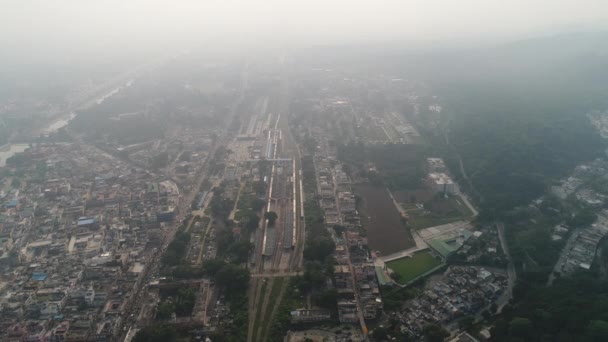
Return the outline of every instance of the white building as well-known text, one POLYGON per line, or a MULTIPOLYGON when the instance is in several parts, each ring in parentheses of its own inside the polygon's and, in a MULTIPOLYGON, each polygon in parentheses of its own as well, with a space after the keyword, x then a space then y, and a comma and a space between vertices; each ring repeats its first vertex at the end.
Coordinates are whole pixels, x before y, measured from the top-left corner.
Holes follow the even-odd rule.
POLYGON ((428 171, 432 173, 438 173, 444 172, 447 170, 446 169, 444 161, 440 158, 427 158, 427 161, 428 171))
POLYGON ((433 172, 428 174, 429 182, 431 186, 435 192, 440 192, 446 194, 455 194, 459 192, 459 187, 447 174, 438 172, 433 172))

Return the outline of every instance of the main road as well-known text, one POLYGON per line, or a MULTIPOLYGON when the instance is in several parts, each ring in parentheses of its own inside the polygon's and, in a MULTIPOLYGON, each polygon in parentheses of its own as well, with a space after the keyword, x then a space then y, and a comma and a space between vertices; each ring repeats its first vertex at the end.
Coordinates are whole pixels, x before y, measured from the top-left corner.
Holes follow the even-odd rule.
POLYGON ((513 288, 516 282, 517 276, 516 272, 510 253, 506 239, 504 229, 504 224, 498 221, 495 225, 502 248, 508 262, 507 266, 508 282, 507 292, 506 295, 501 297, 498 302, 498 313, 500 313, 505 305, 508 303, 513 296, 513 288))

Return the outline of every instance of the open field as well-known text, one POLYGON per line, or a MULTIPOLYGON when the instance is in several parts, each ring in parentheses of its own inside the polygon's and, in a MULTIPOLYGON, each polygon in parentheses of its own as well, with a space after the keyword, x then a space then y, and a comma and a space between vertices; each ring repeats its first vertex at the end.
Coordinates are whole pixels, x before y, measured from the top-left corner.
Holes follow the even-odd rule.
POLYGON ((372 249, 379 251, 383 255, 394 253, 415 246, 414 240, 402 221, 399 213, 395 207, 386 189, 368 184, 361 184, 354 187, 356 193, 362 200, 359 209, 362 223, 367 232, 369 244, 372 249))
POLYGON ((386 265, 394 271, 399 276, 398 283, 405 284, 419 276, 431 270, 441 264, 441 261, 435 257, 428 251, 422 251, 414 254, 410 257, 406 257, 388 262, 386 265))
POLYGON ((441 225, 467 219, 473 215, 459 196, 452 196, 445 198, 439 196, 435 196, 430 200, 424 203, 424 209, 414 209, 408 210, 412 206, 402 204, 402 207, 408 211, 408 226, 415 230, 441 225))
POLYGON ((405 191, 401 190, 392 192, 397 202, 409 205, 415 205, 415 203, 424 203, 432 199, 434 195, 434 192, 427 188, 420 189, 409 191, 405 191))

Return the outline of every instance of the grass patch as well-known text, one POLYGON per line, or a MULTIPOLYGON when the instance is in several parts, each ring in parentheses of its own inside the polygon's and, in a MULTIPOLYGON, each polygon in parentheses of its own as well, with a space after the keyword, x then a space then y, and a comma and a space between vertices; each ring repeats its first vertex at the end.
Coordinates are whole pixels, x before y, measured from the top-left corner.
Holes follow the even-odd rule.
POLYGON ((256 307, 255 314, 255 318, 253 332, 254 336, 259 328, 262 317, 263 312, 260 312, 261 308, 262 308, 264 295, 266 290, 267 284, 268 281, 266 281, 262 284, 262 288, 260 292, 260 297, 258 297, 262 299, 262 302, 258 303, 258 306, 256 307))
POLYGON ((251 209, 240 209, 235 213, 234 218, 235 221, 239 222, 243 221, 247 219, 253 215, 255 215, 255 211, 254 213, 251 209))
POLYGON ((286 333, 290 326, 291 317, 290 312, 295 309, 305 307, 305 300, 295 284, 294 278, 284 279, 289 282, 288 286, 279 306, 276 315, 271 323, 267 341, 272 342, 282 342, 286 333))
POLYGON ((261 334, 259 335, 263 338, 267 332, 267 331, 271 324, 270 319, 271 321, 271 315, 277 300, 280 300, 279 296, 280 290, 283 285, 285 278, 275 278, 271 290, 269 299, 268 304, 266 308, 266 312, 264 313, 264 317, 261 334))
POLYGON ((414 213, 410 212, 408 223, 408 226, 416 230, 447 224, 462 220, 462 217, 451 217, 447 218, 435 217, 431 215, 421 215, 417 213, 419 212, 414 213))
POLYGON ((406 257, 388 262, 385 264, 394 271, 397 276, 397 282, 401 284, 405 284, 423 274, 438 266, 442 263, 439 259, 435 257, 428 251, 422 251, 424 252, 419 252, 410 257, 406 257))
POLYGON ((442 196, 436 196, 429 201, 424 203, 424 210, 408 210, 408 226, 416 230, 450 223, 470 218, 472 214, 468 207, 466 206, 458 196, 452 196, 445 198, 442 196))

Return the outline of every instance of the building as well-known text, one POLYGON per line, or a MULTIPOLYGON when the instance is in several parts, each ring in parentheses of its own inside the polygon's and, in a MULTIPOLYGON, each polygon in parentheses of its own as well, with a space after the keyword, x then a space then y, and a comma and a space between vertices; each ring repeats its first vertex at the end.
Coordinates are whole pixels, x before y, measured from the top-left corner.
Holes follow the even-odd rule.
POLYGON ((442 173, 446 172, 446 167, 444 161, 440 158, 427 158, 427 162, 428 172, 431 173, 442 173))
POLYGON ((357 310, 357 303, 353 300, 338 300, 338 314, 340 323, 355 323, 358 321, 357 310))
POLYGON ((318 322, 328 320, 331 318, 331 314, 329 310, 317 309, 319 310, 313 309, 298 309, 291 312, 291 323, 307 323, 318 322))
POLYGON ((444 173, 434 172, 428 174, 428 179, 429 183, 433 190, 438 193, 449 194, 456 194, 460 191, 458 185, 451 178, 451 177, 444 173))

